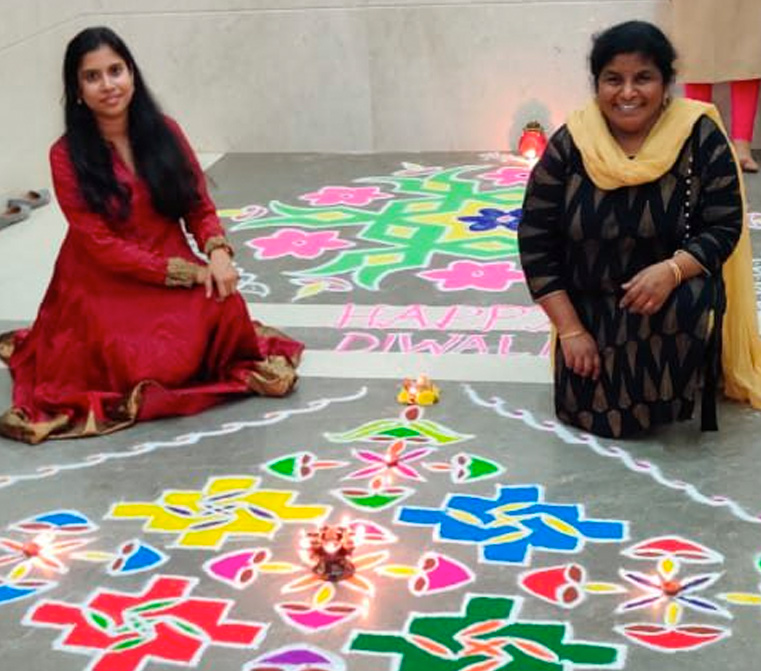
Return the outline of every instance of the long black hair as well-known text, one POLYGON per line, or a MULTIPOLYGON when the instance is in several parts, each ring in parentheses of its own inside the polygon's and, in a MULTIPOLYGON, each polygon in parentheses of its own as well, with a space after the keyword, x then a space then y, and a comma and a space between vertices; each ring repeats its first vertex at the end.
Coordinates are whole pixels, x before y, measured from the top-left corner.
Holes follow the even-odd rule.
POLYGON ((615 25, 594 36, 592 49, 589 58, 591 71, 596 89, 602 71, 617 55, 624 54, 637 53, 653 61, 661 75, 665 86, 672 84, 675 74, 674 62, 678 56, 672 44, 663 32, 653 24, 643 21, 634 20, 615 25))
POLYGON ((85 55, 104 46, 109 47, 124 60, 134 79, 134 93, 128 108, 128 134, 137 173, 147 184, 154 207, 158 212, 174 219, 184 216, 199 200, 197 178, 188 159, 175 134, 169 127, 158 105, 144 82, 142 75, 128 47, 114 31, 106 27, 92 27, 82 31, 69 42, 65 54, 63 72, 65 95, 65 120, 68 149, 86 203, 94 211, 105 216, 110 223, 124 220, 129 216, 131 195, 129 188, 116 179, 110 150, 99 130, 94 114, 80 99, 79 70, 85 55))

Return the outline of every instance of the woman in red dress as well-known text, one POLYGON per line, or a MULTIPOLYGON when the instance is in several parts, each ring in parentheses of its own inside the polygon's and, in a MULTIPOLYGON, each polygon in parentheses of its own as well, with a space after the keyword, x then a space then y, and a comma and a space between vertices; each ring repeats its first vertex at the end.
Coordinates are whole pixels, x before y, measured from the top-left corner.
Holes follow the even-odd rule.
POLYGON ((250 321, 244 300, 236 290, 237 276, 225 237, 195 156, 177 123, 161 114, 124 42, 109 28, 86 28, 67 47, 64 65, 66 133, 51 147, 50 162, 56 195, 69 225, 50 283, 33 327, 0 336, 0 356, 8 365, 14 381, 12 408, 0 416, 0 434, 34 444, 49 438, 68 438, 109 433, 145 419, 196 413, 231 396, 254 393, 281 397, 292 390, 303 345, 274 330, 250 321), (180 219, 208 258, 206 263, 190 250, 180 219))

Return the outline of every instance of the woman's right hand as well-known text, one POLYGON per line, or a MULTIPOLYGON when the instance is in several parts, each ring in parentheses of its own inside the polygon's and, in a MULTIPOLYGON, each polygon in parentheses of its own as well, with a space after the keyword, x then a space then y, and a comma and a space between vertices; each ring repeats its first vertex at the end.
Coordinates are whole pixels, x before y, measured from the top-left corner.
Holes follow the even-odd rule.
POLYGON ((601 362, 596 342, 589 332, 584 331, 578 335, 559 340, 561 347, 566 367, 574 371, 577 375, 595 380, 599 378, 601 362))

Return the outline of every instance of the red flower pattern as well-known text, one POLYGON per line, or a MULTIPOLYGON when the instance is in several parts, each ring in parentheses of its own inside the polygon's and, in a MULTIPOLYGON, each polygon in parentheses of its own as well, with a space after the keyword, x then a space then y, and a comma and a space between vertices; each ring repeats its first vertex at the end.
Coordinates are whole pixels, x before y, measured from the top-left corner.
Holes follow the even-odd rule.
POLYGON ((198 581, 194 578, 160 575, 153 578, 142 594, 134 595, 104 590, 94 593, 84 605, 45 600, 39 603, 27 616, 25 624, 32 626, 61 628, 65 631, 55 648, 94 656, 88 671, 140 671, 151 660, 192 667, 197 665, 208 646, 213 644, 231 647, 256 647, 264 636, 265 625, 225 619, 233 603, 229 600, 198 598, 188 596, 198 581))

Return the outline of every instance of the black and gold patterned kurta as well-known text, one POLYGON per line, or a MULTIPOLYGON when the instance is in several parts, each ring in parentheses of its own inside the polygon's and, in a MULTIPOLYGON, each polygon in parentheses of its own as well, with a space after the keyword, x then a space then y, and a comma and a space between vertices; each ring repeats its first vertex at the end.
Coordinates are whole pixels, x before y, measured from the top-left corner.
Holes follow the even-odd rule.
POLYGON ((720 269, 739 239, 742 222, 742 206, 737 172, 726 138, 713 121, 703 116, 696 124, 672 168, 655 182, 608 191, 597 188, 586 173, 580 154, 565 125, 556 132, 529 180, 519 232, 521 260, 533 298, 538 301, 557 291, 566 291, 581 321, 596 340, 601 356, 600 379, 582 378, 566 367, 559 343, 555 353, 555 406, 559 419, 601 436, 620 437, 660 423, 691 418, 698 395, 703 392, 703 428, 715 427, 715 391, 720 359, 721 320, 726 302, 720 269), (638 315, 618 306, 624 292, 620 286, 645 267, 672 257, 680 249, 687 251, 703 266, 705 273, 682 283, 669 297, 660 311, 652 316, 638 315))

